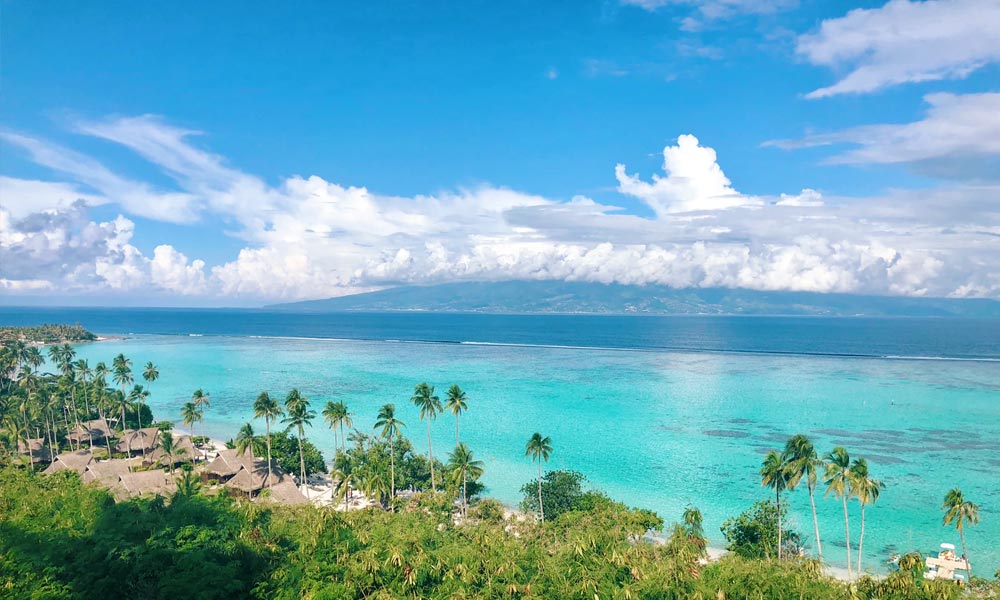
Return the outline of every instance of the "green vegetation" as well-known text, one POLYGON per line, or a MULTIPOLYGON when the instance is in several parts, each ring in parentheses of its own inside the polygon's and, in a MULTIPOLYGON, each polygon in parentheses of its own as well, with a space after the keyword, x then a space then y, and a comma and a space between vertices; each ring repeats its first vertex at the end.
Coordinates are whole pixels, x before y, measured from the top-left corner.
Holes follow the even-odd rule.
MULTIPOLYGON (((294 473, 300 470, 299 438, 285 431, 271 432, 271 453, 273 461, 286 473, 294 473)), ((319 449, 306 438, 302 443, 302 458, 307 476, 318 473, 326 473, 325 459, 319 449)), ((243 447, 251 447, 256 455, 267 456, 267 437, 254 435, 251 427, 249 432, 251 436, 250 442, 243 447)), ((231 448, 239 448, 240 436, 235 439, 227 441, 226 445, 231 448)))
POLYGON ((754 559, 769 559, 777 554, 777 549, 781 549, 784 556, 794 556, 798 555, 800 537, 796 532, 788 530, 781 531, 782 517, 787 514, 787 508, 772 501, 760 501, 735 518, 726 520, 720 528, 727 542, 726 549, 745 558, 754 559))
POLYGON ((13 347, 19 343, 30 343, 59 344, 69 342, 93 341, 97 339, 96 335, 77 324, 73 325, 59 324, 45 324, 38 326, 0 326, 0 345, 13 347))

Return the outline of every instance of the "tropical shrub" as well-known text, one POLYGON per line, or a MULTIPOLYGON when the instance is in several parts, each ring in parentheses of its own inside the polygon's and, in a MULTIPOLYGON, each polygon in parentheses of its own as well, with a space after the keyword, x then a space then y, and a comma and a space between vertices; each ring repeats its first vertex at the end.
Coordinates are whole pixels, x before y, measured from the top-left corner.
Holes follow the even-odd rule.
MULTIPOLYGON (((778 539, 778 507, 773 501, 760 501, 736 517, 725 521, 722 525, 721 530, 727 542, 727 549, 745 558, 758 559, 770 558, 776 555, 778 539)), ((798 533, 790 530, 783 530, 783 555, 794 556, 798 555, 800 537, 798 533)), ((781 508, 782 518, 788 511, 783 504, 781 508)))

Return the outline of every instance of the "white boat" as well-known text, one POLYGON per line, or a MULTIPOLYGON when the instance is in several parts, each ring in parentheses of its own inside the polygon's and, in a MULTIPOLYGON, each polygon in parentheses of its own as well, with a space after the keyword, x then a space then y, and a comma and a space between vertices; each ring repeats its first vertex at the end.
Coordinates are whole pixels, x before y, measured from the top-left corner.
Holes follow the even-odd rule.
POLYGON ((926 579, 952 580, 964 582, 967 581, 967 574, 969 570, 969 565, 967 560, 963 557, 958 557, 955 552, 955 548, 954 544, 946 543, 942 543, 937 557, 928 557, 925 562, 929 570, 925 575, 926 579), (965 571, 965 575, 956 572, 958 571, 965 571))

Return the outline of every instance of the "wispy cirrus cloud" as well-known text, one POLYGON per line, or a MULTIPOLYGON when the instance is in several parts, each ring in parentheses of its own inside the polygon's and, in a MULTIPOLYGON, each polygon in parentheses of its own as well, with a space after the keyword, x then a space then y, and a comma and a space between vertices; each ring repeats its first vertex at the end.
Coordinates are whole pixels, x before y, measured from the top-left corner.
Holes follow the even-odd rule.
POLYGON ((835 83, 808 93, 807 98, 820 98, 843 94, 869 93, 899 84, 947 79, 963 78, 978 69, 1000 60, 1000 3, 996 0, 891 0, 880 8, 852 10, 842 17, 823 21, 817 31, 799 36, 796 45, 796 52, 808 62, 848 73, 835 83))

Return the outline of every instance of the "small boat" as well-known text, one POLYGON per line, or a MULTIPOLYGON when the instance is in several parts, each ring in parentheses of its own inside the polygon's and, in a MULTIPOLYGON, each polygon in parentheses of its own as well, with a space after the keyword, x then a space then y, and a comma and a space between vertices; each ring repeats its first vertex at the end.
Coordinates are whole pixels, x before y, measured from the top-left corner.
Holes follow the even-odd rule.
POLYGON ((963 557, 958 557, 955 552, 955 545, 948 543, 942 543, 937 557, 928 557, 925 562, 929 570, 925 574, 925 578, 929 579, 946 580, 952 580, 960 582, 966 582, 969 569, 968 561, 963 557), (965 571, 965 575, 956 572, 958 571, 965 571))

